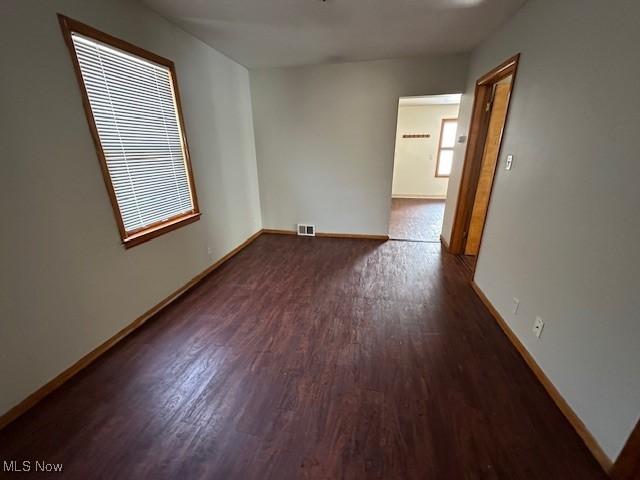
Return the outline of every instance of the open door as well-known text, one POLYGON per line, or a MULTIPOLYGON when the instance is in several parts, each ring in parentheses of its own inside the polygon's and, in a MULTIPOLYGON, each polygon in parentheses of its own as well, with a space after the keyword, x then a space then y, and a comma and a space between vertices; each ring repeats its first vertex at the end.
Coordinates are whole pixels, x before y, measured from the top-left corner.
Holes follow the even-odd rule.
POLYGON ((464 255, 465 263, 474 268, 475 258, 479 253, 495 175, 500 159, 501 144, 506 123, 520 55, 516 55, 481 77, 476 83, 474 102, 465 158, 451 236, 448 249, 453 254, 464 255))
POLYGON ((467 230, 464 255, 477 256, 484 227, 496 168, 498 161, 501 142, 511 90, 511 76, 493 86, 489 124, 483 152, 481 168, 475 195, 470 222, 467 230))

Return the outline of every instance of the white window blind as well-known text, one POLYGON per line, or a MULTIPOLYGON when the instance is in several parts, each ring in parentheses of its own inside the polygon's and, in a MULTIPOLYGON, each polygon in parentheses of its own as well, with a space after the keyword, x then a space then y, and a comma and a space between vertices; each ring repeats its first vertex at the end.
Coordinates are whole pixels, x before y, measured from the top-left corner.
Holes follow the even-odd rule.
POLYGON ((194 211, 194 206, 186 163, 171 74, 169 68, 138 57, 83 36, 74 32, 72 38, 84 83, 125 230, 130 233, 194 211))

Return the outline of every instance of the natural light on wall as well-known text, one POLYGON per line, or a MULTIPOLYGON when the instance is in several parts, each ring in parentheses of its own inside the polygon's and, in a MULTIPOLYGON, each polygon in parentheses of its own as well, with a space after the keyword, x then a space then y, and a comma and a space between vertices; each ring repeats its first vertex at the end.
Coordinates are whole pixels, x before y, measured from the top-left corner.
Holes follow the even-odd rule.
POLYGON ((170 70, 166 67, 126 53, 74 32, 72 38, 87 94, 125 231, 130 234, 179 216, 194 211, 194 202, 191 191, 175 97, 170 70))

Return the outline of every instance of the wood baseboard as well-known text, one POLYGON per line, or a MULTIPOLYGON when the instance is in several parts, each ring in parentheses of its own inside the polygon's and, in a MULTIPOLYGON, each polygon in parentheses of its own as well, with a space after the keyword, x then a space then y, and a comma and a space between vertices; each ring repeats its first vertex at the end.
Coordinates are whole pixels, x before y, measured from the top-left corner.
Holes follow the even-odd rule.
POLYGON ((441 243, 443 247, 446 252, 449 252, 449 244, 444 238, 441 234, 440 237, 440 243, 441 243))
POLYGON ((317 232, 316 235, 318 237, 333 238, 355 239, 376 240, 381 241, 385 241, 389 240, 389 235, 377 235, 361 234, 337 233, 317 232))
POLYGON ((479 287, 474 281, 471 281, 471 286, 479 298, 492 315, 500 327, 520 354, 534 374, 558 407, 578 434, 597 461, 606 472, 610 474, 613 463, 581 420, 562 396, 531 355, 479 287))
POLYGON ((48 395, 58 388, 109 350, 120 341, 140 327, 147 321, 193 287, 225 262, 245 248, 264 232, 260 230, 251 236, 242 243, 205 270, 193 278, 189 282, 172 293, 110 338, 30 395, 5 413, 0 416, 0 430, 29 410, 48 395))
MULTIPOLYGON (((316 237, 331 238, 361 239, 384 241, 390 240, 388 235, 376 235, 362 234, 340 233, 316 232, 316 237)), ((295 235, 298 233, 294 230, 265 229, 263 229, 262 232, 267 234, 290 235, 295 235)))
POLYGON ((432 200, 436 200, 443 201, 447 199, 446 195, 444 196, 434 196, 414 194, 402 195, 404 194, 399 194, 397 195, 392 195, 393 200, 394 199, 413 199, 432 200))
POLYGON ((268 234, 285 235, 295 235, 298 233, 294 230, 273 229, 262 229, 262 233, 268 234))

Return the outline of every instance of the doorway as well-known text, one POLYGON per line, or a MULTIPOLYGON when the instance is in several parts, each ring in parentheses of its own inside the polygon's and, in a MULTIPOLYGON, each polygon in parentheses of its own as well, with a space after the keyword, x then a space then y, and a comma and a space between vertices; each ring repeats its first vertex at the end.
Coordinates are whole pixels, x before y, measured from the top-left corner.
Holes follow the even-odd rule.
MULTIPOLYGON (((468 144, 464 163, 449 250, 452 253, 460 255, 464 262, 474 271, 477 257, 480 251, 496 171, 501 159, 501 146, 516 74, 519 55, 513 57, 481 77, 476 83, 475 96, 469 133, 468 144)), ((511 169, 511 159, 504 158, 504 164, 506 169, 511 169)))
POLYGON ((399 98, 395 148, 389 235, 391 239, 396 240, 439 243, 442 227, 449 177, 451 171, 457 127, 457 119, 461 94, 428 96, 399 98))

